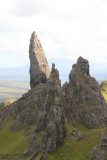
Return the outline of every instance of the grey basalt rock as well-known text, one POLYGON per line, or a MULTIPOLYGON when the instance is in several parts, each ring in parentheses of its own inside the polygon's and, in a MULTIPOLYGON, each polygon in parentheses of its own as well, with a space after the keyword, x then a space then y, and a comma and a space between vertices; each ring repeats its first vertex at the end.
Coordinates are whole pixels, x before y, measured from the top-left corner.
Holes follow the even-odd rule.
MULTIPOLYGON (((62 100, 61 83, 59 79, 59 73, 57 69, 55 69, 55 65, 53 64, 52 70, 49 78, 46 84, 46 93, 45 100, 44 102, 42 111, 40 111, 38 115, 39 115, 36 125, 35 131, 35 135, 40 132, 44 131, 44 135, 42 137, 42 142, 41 140, 42 145, 41 149, 43 152, 44 153, 51 153, 51 154, 55 152, 57 148, 63 145, 66 134, 64 123, 64 105, 62 100)), ((32 148, 34 142, 32 141, 30 144, 29 148, 32 148)), ((36 144, 35 147, 36 148, 37 148, 36 144)))
POLYGON ((93 128, 106 125, 105 124, 107 115, 107 106, 104 98, 100 90, 99 84, 98 83, 94 78, 90 76, 89 69, 89 64, 87 60, 81 57, 79 57, 77 61, 77 63, 72 66, 72 70, 69 75, 69 85, 66 91, 65 92, 66 98, 66 102, 70 112, 71 113, 73 118, 76 123, 81 123, 86 126, 85 127, 89 128, 93 128))
POLYGON ((13 110, 13 115, 15 119, 11 127, 11 131, 16 131, 21 129, 26 128, 30 125, 35 125, 35 128, 33 134, 32 134, 29 146, 26 152, 26 155, 32 154, 37 150, 39 151, 37 152, 48 153, 54 153, 58 147, 62 146, 64 142, 64 139, 66 135, 66 132, 64 124, 64 104, 62 99, 62 95, 61 82, 59 78, 59 73, 54 64, 52 66, 52 70, 49 78, 45 84, 40 84, 36 86, 25 94, 19 100, 15 102, 13 110))
POLYGON ((47 60, 45 56, 45 54, 43 50, 42 46, 35 32, 33 32, 31 36, 29 50, 30 66, 30 84, 31 88, 32 88, 41 83, 46 83, 46 82, 50 75, 50 71, 49 66, 47 60))
MULTIPOLYGON (((11 127, 12 132, 13 131, 22 129, 26 128, 30 125, 36 125, 39 118, 42 113, 43 115, 44 107, 45 100, 46 94, 46 88, 45 84, 42 84, 38 85, 34 88, 30 90, 14 103, 13 111, 12 113, 15 118, 14 122, 11 127)), ((41 126, 41 124, 38 125, 41 126)))
MULTIPOLYGON (((77 63, 73 65, 72 70, 69 76, 69 84, 67 81, 61 88, 61 82, 59 78, 59 71, 55 68, 55 64, 52 64, 52 69, 50 74, 49 66, 45 57, 45 54, 43 50, 39 40, 34 32, 31 37, 29 50, 30 62, 30 81, 31 89, 13 104, 10 115, 14 116, 14 121, 11 127, 11 131, 17 131, 21 130, 26 129, 30 126, 35 126, 33 132, 32 130, 30 142, 28 148, 25 152, 25 155, 31 155, 37 152, 37 155, 42 152, 43 156, 41 160, 44 159, 44 160, 48 159, 47 157, 47 153, 54 154, 57 148, 63 146, 65 135, 66 137, 65 123, 72 124, 76 126, 77 123, 80 123, 84 125, 88 128, 93 128, 105 125, 106 118, 107 114, 107 106, 103 96, 101 93, 99 85, 95 79, 90 76, 89 69, 89 64, 87 60, 81 57, 77 61, 77 63)), ((83 138, 76 129, 73 133, 79 139, 83 138)), ((2 117, 2 113, 0 113, 0 117, 2 117)), ((106 142, 104 140, 103 144, 106 142)))
POLYGON ((94 147, 94 151, 92 152, 91 159, 94 160, 107 160, 107 129, 106 132, 103 133, 101 137, 101 145, 96 147, 94 147))

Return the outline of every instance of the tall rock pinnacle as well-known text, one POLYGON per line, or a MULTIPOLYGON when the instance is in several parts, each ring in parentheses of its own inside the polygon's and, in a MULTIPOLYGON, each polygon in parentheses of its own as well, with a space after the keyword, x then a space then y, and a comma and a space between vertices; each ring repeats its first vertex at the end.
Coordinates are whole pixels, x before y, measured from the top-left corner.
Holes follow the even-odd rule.
POLYGON ((87 127, 88 128, 94 128, 100 126, 105 125, 107 114, 107 106, 104 98, 100 90, 99 84, 98 83, 94 78, 90 76, 89 69, 89 61, 81 57, 79 57, 77 61, 77 63, 72 66, 72 70, 69 75, 69 83, 68 88, 66 92, 66 96, 67 102, 68 107, 73 118, 77 123, 81 123, 87 127))
POLYGON ((35 32, 33 32, 31 36, 29 49, 30 65, 30 84, 31 88, 33 88, 37 85, 41 83, 46 83, 46 82, 50 75, 50 71, 49 66, 47 60, 45 56, 45 54, 43 50, 42 46, 35 32))

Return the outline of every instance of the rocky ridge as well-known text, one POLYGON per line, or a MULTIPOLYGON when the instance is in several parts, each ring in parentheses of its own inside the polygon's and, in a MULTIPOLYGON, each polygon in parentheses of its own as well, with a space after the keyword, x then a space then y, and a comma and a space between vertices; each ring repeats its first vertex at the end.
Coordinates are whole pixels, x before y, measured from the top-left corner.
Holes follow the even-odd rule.
MULTIPOLYGON (((7 117, 7 120, 11 115, 14 119, 14 121, 10 128, 11 131, 13 132, 21 130, 26 129, 30 126, 34 126, 34 131, 32 132, 29 145, 26 151, 24 152, 25 158, 29 156, 34 154, 34 158, 40 154, 38 153, 42 153, 41 160, 48 160, 47 153, 53 154, 57 149, 63 145, 66 135, 65 122, 70 125, 76 126, 78 123, 82 124, 87 128, 94 128, 107 125, 106 124, 107 110, 107 106, 103 96, 100 90, 99 84, 97 82, 94 78, 90 76, 89 69, 89 64, 87 60, 81 57, 78 58, 77 63, 72 66, 72 70, 69 75, 69 84, 67 81, 61 88, 61 82, 59 78, 59 71, 55 68, 55 64, 52 64, 52 68, 50 73, 48 62, 45 57, 45 55, 39 40, 38 39, 34 31, 31 37, 29 50, 30 62, 31 66, 30 67, 30 83, 31 89, 12 105, 11 106, 11 111, 7 117)), ((80 133, 75 129, 73 133, 82 140, 80 133)), ((0 121, 1 125, 4 123, 0 121)))
POLYGON ((107 113, 107 106, 104 98, 100 90, 99 84, 98 83, 94 78, 90 76, 89 69, 89 64, 87 60, 81 57, 79 57, 77 61, 77 63, 72 66, 72 70, 69 75, 69 84, 66 85, 67 87, 65 91, 66 99, 66 103, 71 114, 76 123, 81 123, 86 126, 84 127, 90 128, 94 128, 100 126, 104 126, 106 121, 107 113))
MULTIPOLYGON (((20 98, 14 105, 13 110, 13 115, 15 118, 15 120, 11 128, 12 131, 16 131, 21 130, 28 127, 30 125, 35 125, 35 129, 31 137, 30 143, 28 148, 25 152, 25 156, 32 154, 37 150, 39 152, 47 153, 51 153, 51 154, 55 152, 57 148, 63 145, 64 139, 66 135, 66 132, 64 124, 64 104, 62 100, 62 95, 61 82, 59 78, 59 73, 57 69, 55 68, 55 64, 52 65, 52 70, 49 78, 46 84, 42 83, 36 86, 31 90, 20 98), (38 142, 38 136, 41 135, 41 137, 38 142)), ((46 155, 44 154, 45 159, 46 159, 46 155)))

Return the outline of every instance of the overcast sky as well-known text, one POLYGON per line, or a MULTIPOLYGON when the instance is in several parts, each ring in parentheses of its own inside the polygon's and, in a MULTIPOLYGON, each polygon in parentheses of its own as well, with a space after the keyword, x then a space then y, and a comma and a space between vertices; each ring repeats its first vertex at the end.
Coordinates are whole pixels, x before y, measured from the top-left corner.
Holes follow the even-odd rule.
POLYGON ((63 61, 59 63, 63 64, 67 64, 67 61, 70 60, 75 62, 80 55, 89 60, 90 64, 94 64, 94 68, 101 66, 100 68, 107 71, 107 0, 0 0, 0 67, 10 67, 21 66, 25 65, 29 63, 29 56, 28 52, 29 48, 29 40, 32 32, 35 30, 41 42, 46 55, 48 60, 50 61, 53 59, 63 59, 63 61))

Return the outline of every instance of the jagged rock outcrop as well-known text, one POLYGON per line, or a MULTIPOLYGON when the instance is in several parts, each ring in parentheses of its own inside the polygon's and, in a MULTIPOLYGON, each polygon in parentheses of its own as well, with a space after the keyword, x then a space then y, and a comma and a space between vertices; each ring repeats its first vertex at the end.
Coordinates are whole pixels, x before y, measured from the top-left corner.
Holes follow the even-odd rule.
MULTIPOLYGON (((66 133, 64 125, 64 105, 61 99, 61 83, 59 79, 59 73, 57 69, 55 69, 55 65, 53 63, 51 73, 46 85, 45 92, 46 93, 45 100, 43 106, 43 108, 41 112, 39 112, 39 116, 37 121, 34 135, 35 138, 38 132, 44 131, 44 135, 42 136, 41 147, 42 151, 48 153, 54 153, 58 147, 62 146, 63 144, 66 133)), ((34 148, 34 142, 32 139, 29 148, 32 153, 32 145, 34 148)), ((37 146, 35 143, 35 148, 36 150, 37 146)))
POLYGON ((53 63, 52 68, 52 70, 49 78, 46 84, 42 84, 38 85, 20 98, 14 105, 14 110, 13 114, 15 118, 15 120, 11 128, 12 131, 19 130, 25 128, 26 128, 30 125, 35 125, 35 130, 31 138, 31 140, 27 152, 26 150, 26 154, 30 154, 36 152, 34 151, 38 150, 38 152, 49 153, 54 153, 58 147, 62 146, 65 138, 66 134, 64 123, 64 104, 62 100, 62 95, 61 82, 59 78, 59 73, 57 69, 55 69, 55 65, 53 63), (40 140, 38 137, 41 135, 41 136, 40 140))
POLYGON ((32 88, 41 83, 46 83, 46 82, 50 75, 50 71, 49 66, 47 60, 45 56, 45 54, 43 50, 42 46, 35 32, 33 32, 31 36, 29 49, 30 65, 30 84, 31 88, 32 88))
MULTIPOLYGON (((83 124, 86 128, 93 128, 105 125, 107 114, 107 106, 103 96, 100 90, 99 84, 97 82, 94 78, 90 76, 89 69, 89 65, 88 61, 81 57, 78 58, 77 63, 73 65, 71 73, 69 75, 69 84, 67 81, 61 88, 61 82, 59 78, 59 71, 55 68, 55 64, 52 64, 52 69, 50 74, 49 66, 45 57, 45 55, 39 40, 38 39, 35 32, 34 32, 31 37, 29 50, 30 62, 31 63, 30 70, 30 81, 31 89, 13 104, 9 106, 11 107, 0 111, 0 125, 12 116, 13 120, 13 123, 10 128, 10 131, 19 131, 25 129, 26 132, 29 127, 34 127, 34 131, 31 131, 30 136, 31 134, 30 142, 27 150, 24 152, 26 160, 26 156, 33 155, 32 160, 36 158, 40 153, 41 155, 40 160, 48 160, 47 153, 53 154, 57 148, 63 145, 67 130, 65 128, 65 123, 66 121, 66 126, 72 124, 75 126, 75 129, 71 133, 72 137, 76 138, 76 140, 81 140, 85 137, 76 129, 76 124, 79 123, 83 124)), ((98 151, 103 148, 107 146, 107 134, 105 133, 102 137, 102 143, 98 151)), ((103 154, 105 157, 106 153, 104 149, 103 154)), ((95 155, 93 151, 93 158, 95 155)), ((97 151, 95 149, 95 154, 97 151)))
POLYGON ((92 160, 107 160, 107 129, 106 132, 103 133, 101 137, 101 145, 100 146, 94 147, 94 150, 91 156, 92 160))
POLYGON ((98 83, 94 78, 90 76, 89 71, 89 64, 87 60, 81 57, 79 57, 77 61, 77 63, 72 66, 72 70, 69 75, 69 85, 66 86, 68 87, 65 91, 66 99, 66 103, 69 109, 69 111, 71 114, 71 115, 76 123, 81 123, 87 127, 89 128, 93 128, 104 125, 105 124, 105 120, 107 116, 107 106, 104 98, 100 90, 99 84, 98 83))
POLYGON ((47 123, 46 128, 46 132, 43 138, 43 148, 45 152, 45 150, 49 153, 53 153, 57 150, 55 149, 63 145, 64 139, 66 135, 66 133, 64 123, 64 104, 62 98, 61 85, 61 81, 59 79, 59 73, 57 69, 55 69, 55 65, 53 63, 52 68, 52 70, 50 76, 50 77, 47 82, 47 97, 46 101, 47 111, 48 111, 46 119, 47 123))

